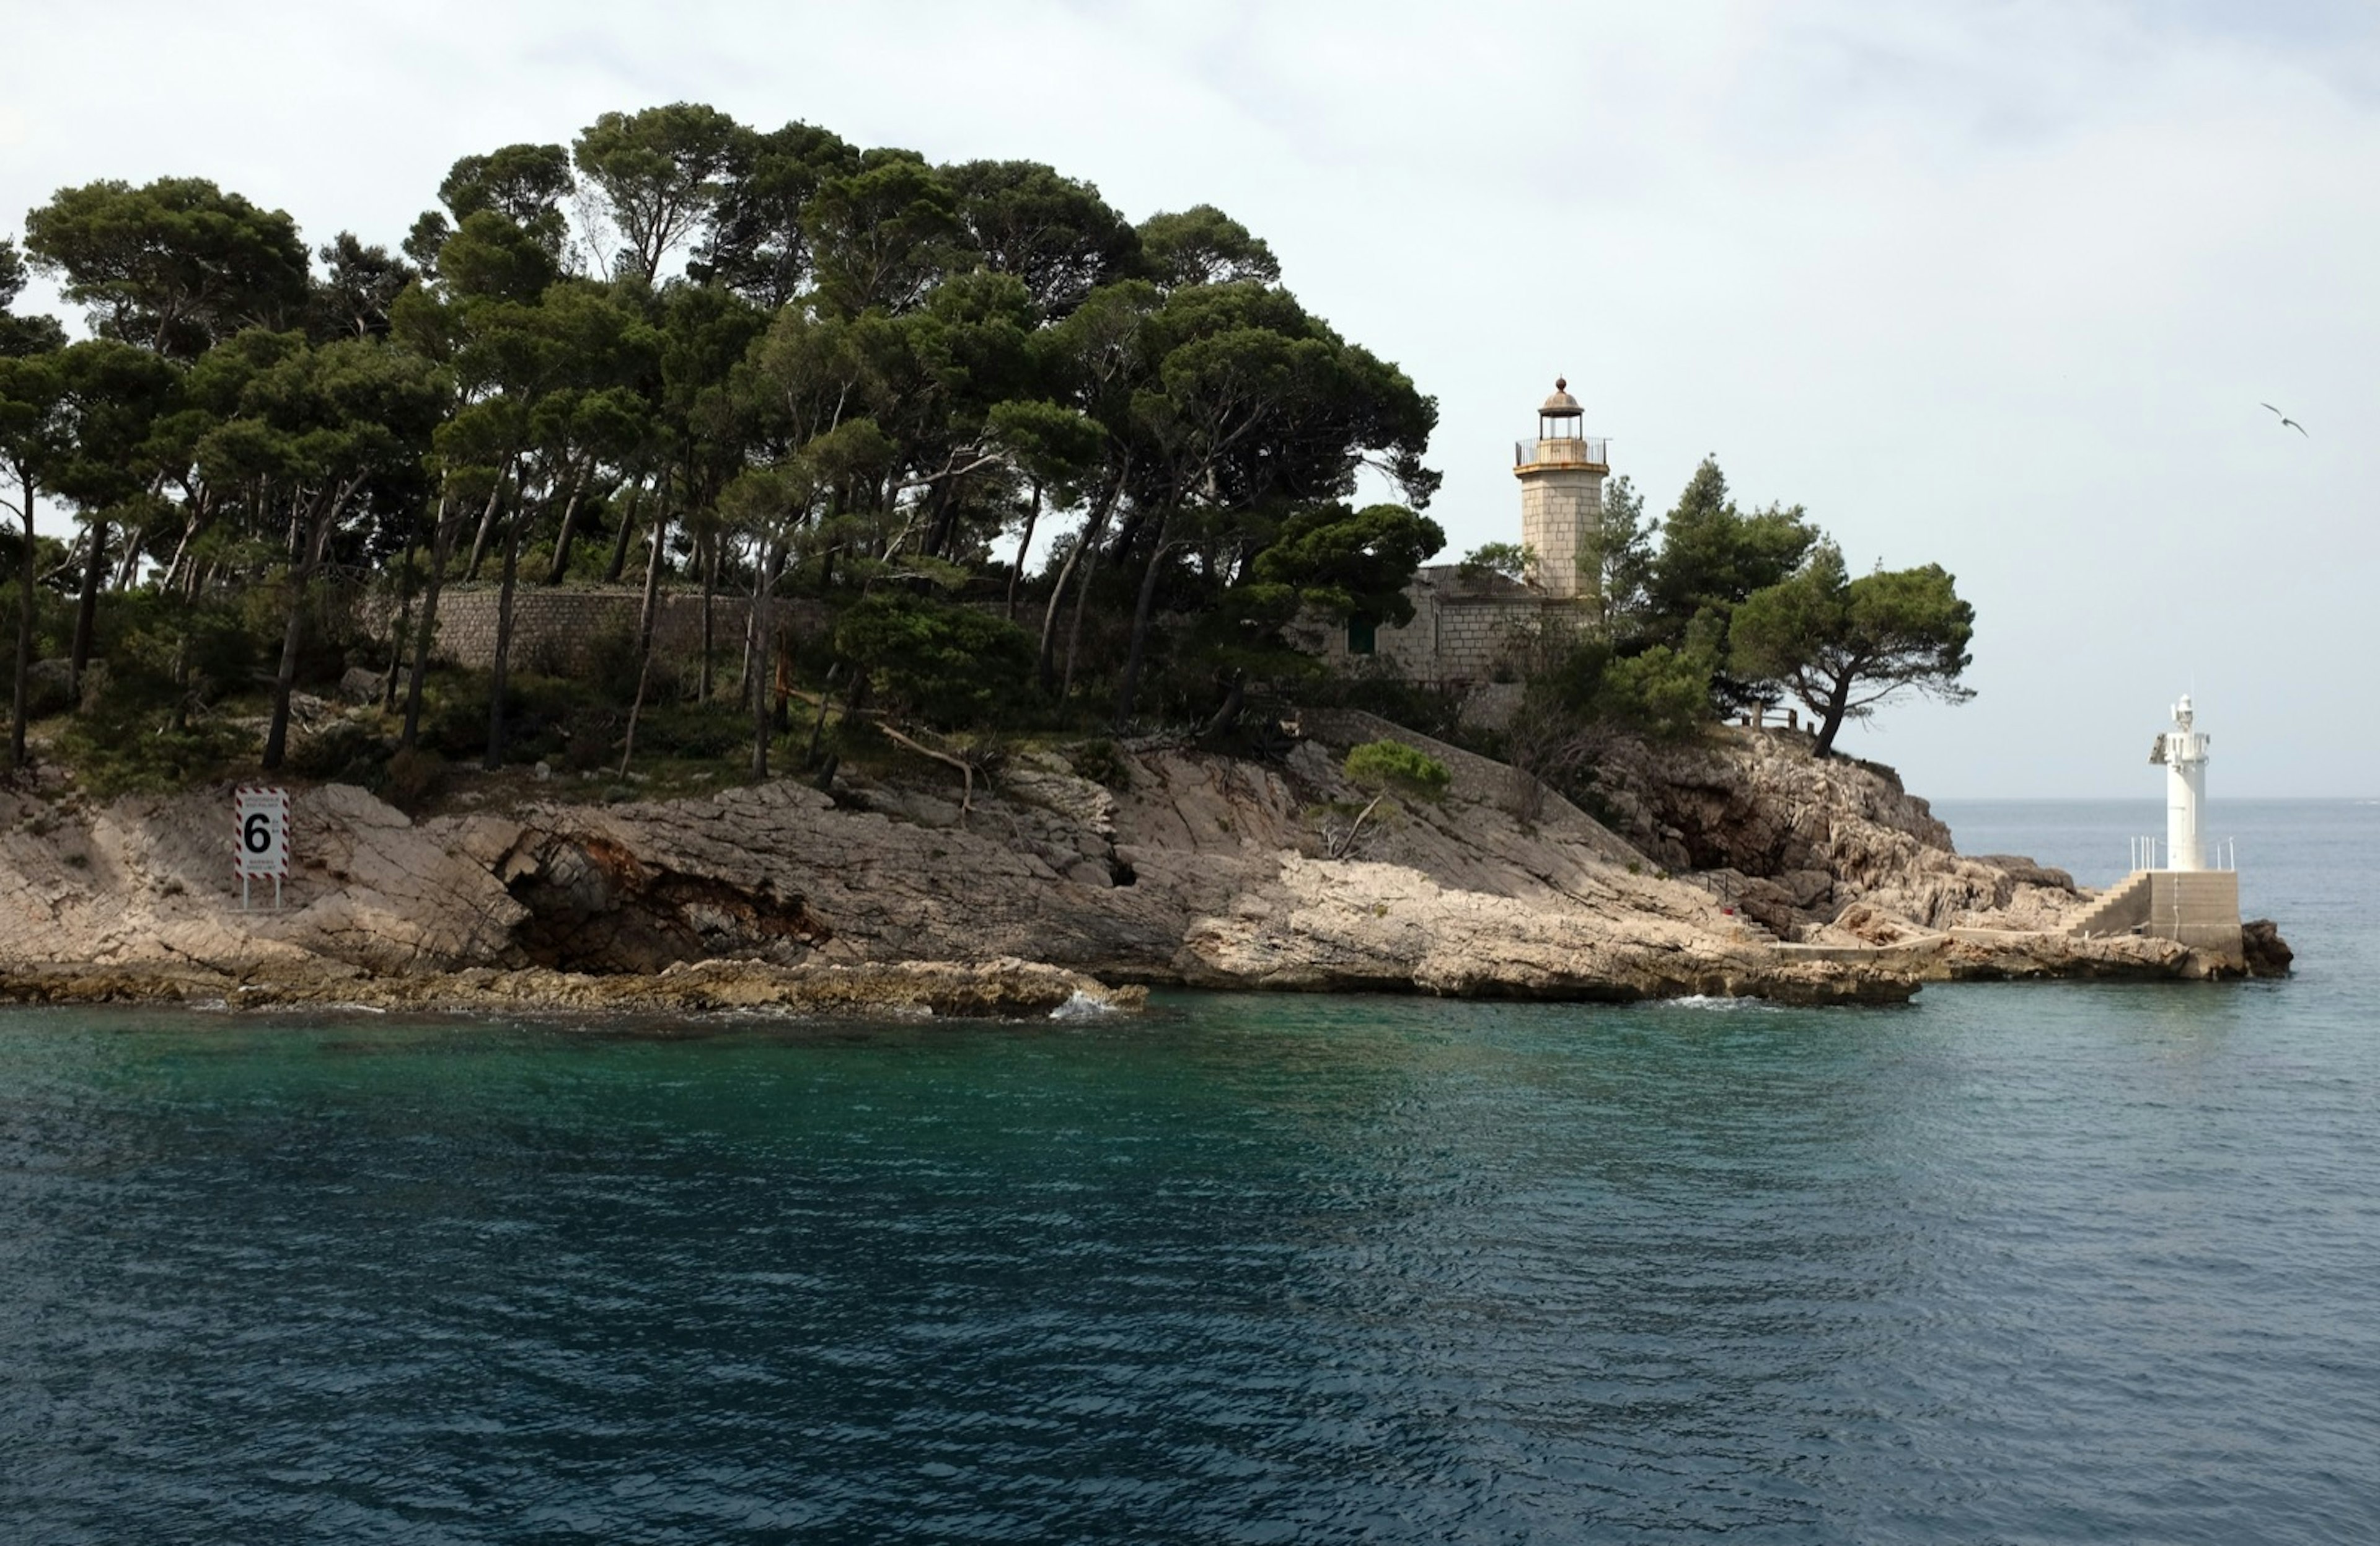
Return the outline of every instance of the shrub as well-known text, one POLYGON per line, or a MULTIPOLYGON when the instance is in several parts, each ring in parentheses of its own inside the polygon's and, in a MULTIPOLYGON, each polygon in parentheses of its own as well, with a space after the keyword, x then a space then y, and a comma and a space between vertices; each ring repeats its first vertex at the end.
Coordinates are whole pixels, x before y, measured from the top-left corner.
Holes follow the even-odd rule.
POLYGON ((1462 695, 1442 688, 1418 685, 1406 680, 1384 665, 1369 665, 1350 675, 1299 685, 1299 701, 1316 707, 1342 707, 1365 712, 1434 738, 1451 740, 1461 732, 1462 695))
MULTIPOLYGON (((505 761, 514 763, 548 760, 562 753, 565 723, 583 694, 578 683, 524 671, 508 676, 504 700, 505 761)), ((487 748, 492 675, 485 671, 470 670, 446 674, 437 699, 425 712, 419 734, 420 744, 452 760, 480 759, 487 748)))
POLYGON ((1412 797, 1435 800, 1442 797, 1451 785, 1451 773, 1444 764, 1401 742, 1384 739, 1362 744, 1349 750, 1342 770, 1351 782, 1366 788, 1390 790, 1412 797))
POLYGON ((1108 787, 1123 787, 1129 778, 1129 768, 1112 740, 1098 737, 1069 748, 1064 752, 1065 759, 1078 776, 1108 787))
POLYGON ((291 773, 302 777, 338 782, 368 782, 392 748, 370 722, 343 716, 298 737, 289 753, 287 765, 291 773))
POLYGON ((78 772, 87 790, 103 797, 125 792, 171 792, 216 778, 234 759, 253 755, 254 744, 237 729, 209 720, 203 705, 220 685, 212 673, 230 674, 253 656, 234 612, 227 608, 185 607, 138 591, 129 597, 103 597, 101 644, 108 647, 106 659, 94 659, 86 677, 82 710, 58 733, 56 749, 78 772))
POLYGON ((978 610, 896 592, 878 591, 855 603, 837 619, 834 646, 845 659, 865 663, 871 671, 879 701, 942 728, 1001 723, 1014 711, 1032 676, 1037 656, 1034 639, 1014 625, 978 610))
POLYGON ((638 752, 695 760, 717 760, 748 752, 754 736, 749 713, 732 702, 717 701, 710 703, 648 705, 638 718, 638 752))
POLYGON ((635 699, 641 667, 637 615, 630 612, 603 624, 588 642, 589 666, 585 679, 601 699, 624 704, 635 699))
POLYGON ((1693 654, 1657 645, 1639 655, 1612 661, 1604 674, 1603 699, 1608 713, 1620 723, 1658 740, 1679 740, 1693 736, 1711 716, 1711 671, 1706 663, 1693 654))
POLYGON ((1631 730, 1658 740, 1680 740, 1690 736, 1711 718, 1712 676, 1707 653, 1657 644, 1633 656, 1619 656, 1604 642, 1587 639, 1570 650, 1533 685, 1554 706, 1584 720, 1631 730))
POLYGON ((470 671, 447 675, 435 697, 426 705, 419 733, 419 742, 424 748, 445 758, 460 759, 478 756, 486 747, 489 704, 490 678, 485 672, 470 671))
POLYGON ((568 772, 587 772, 612 764, 616 760, 626 717, 625 712, 602 706, 589 706, 573 711, 566 722, 560 765, 568 772))
POLYGON ((29 720, 40 720, 63 712, 76 706, 76 700, 69 689, 70 673, 67 661, 51 659, 32 662, 29 671, 27 713, 29 720))
POLYGON ((181 597, 141 589, 102 594, 95 621, 92 669, 104 665, 111 679, 120 678, 128 688, 140 677, 149 683, 136 689, 161 701, 182 700, 194 709, 244 687, 277 663, 277 636, 268 643, 247 627, 247 600, 190 602, 181 597))
POLYGON ((419 811, 439 792, 444 779, 445 762, 435 751, 418 749, 398 751, 388 760, 379 782, 378 793, 386 802, 409 812, 419 811))
POLYGON ((234 759, 254 757, 254 744, 227 726, 177 713, 174 702, 142 692, 139 682, 111 688, 62 729, 55 745, 88 793, 103 798, 124 793, 170 793, 215 779, 234 759))

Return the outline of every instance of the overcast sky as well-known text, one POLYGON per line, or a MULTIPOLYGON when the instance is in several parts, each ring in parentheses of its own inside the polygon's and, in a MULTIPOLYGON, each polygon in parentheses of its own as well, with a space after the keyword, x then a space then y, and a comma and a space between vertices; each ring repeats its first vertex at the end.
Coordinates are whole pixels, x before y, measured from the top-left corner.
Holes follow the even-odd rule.
POLYGON ((941 159, 1031 157, 1093 182, 1129 216, 1213 201, 1269 239, 1305 304, 1407 371, 1440 403, 1439 517, 1455 551, 1519 535, 1510 448, 1560 371, 1655 511, 1715 452, 1741 499, 1804 504, 1857 567, 1942 562, 1980 613, 1971 705, 1894 709, 1843 740, 1934 797, 2158 796, 2145 754, 2171 698, 2193 688, 2215 746, 2209 796, 2380 795, 2380 715, 2368 707, 2380 594, 2380 10, 2362 3, 1585 6, 951 4, 237 6, 13 3, 0 122, 0 231, 65 184, 196 174, 292 213, 315 243, 343 228, 394 245, 456 156, 516 140, 565 141, 602 110, 703 100, 764 128, 795 117, 941 159), (2258 403, 2277 403, 2311 432, 2286 431, 2258 403))

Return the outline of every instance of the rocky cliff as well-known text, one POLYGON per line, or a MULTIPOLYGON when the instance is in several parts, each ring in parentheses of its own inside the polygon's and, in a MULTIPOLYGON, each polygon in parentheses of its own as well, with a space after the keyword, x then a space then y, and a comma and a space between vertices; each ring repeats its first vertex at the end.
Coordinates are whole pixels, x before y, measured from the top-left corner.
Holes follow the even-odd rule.
POLYGON ((92 805, 56 786, 0 796, 0 990, 23 997, 169 996, 660 1007, 737 1003, 936 1008, 1050 1007, 1133 983, 1584 998, 1746 993, 1804 1002, 1891 1000, 1943 976, 2188 973, 2205 966, 2160 941, 2066 941, 2050 931, 2079 899, 2066 877, 2022 860, 1958 857, 1942 827, 1884 771, 1810 757, 1789 741, 1730 731, 1691 751, 1633 749, 1610 761, 1605 787, 1617 832, 1554 796, 1522 799, 1512 770, 1364 717, 1316 714, 1285 761, 1256 763, 1158 744, 1127 749, 1104 785, 1050 751, 1022 755, 970 796, 929 763, 903 778, 845 779, 832 795, 789 781, 647 804, 576 800, 553 784, 482 788, 480 807, 415 820, 351 785, 297 789, 286 909, 242 912, 230 876, 227 791, 92 805), (1449 761, 1456 776, 1445 799, 1367 801, 1337 771, 1345 745, 1396 734, 1449 761))
POLYGON ((1949 832, 1888 768, 1847 758, 1815 759, 1806 736, 1726 727, 1694 744, 1673 748, 1624 743, 1603 761, 1599 788, 1621 834, 1669 869, 1694 873, 1782 937, 1843 943, 1874 943, 1875 933, 1974 926, 2055 931, 2073 912, 2078 895, 2070 875, 2015 856, 1959 856, 1949 832))

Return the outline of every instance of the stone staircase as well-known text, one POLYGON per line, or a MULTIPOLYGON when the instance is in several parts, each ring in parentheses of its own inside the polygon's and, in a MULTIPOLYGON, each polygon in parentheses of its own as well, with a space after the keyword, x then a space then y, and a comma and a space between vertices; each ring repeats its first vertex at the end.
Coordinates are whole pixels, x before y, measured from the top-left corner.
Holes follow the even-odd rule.
POLYGON ((2074 936, 2104 935, 2128 932, 2149 920, 2153 883, 2151 871, 2136 870, 2098 895, 2086 911, 2068 925, 2066 932, 2074 936))

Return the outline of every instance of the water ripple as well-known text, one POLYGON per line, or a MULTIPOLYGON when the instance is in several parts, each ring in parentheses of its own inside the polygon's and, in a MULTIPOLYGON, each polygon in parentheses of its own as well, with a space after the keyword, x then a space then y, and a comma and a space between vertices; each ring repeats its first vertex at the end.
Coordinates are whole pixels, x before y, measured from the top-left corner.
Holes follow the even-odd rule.
MULTIPOLYGON (((22 1011, 0 1020, 0 1512, 23 1541, 1487 1541, 1562 1540, 2327 1541, 2380 1537, 2380 1324, 2366 1309, 2380 1260, 2380 996, 2337 966, 2287 990, 1937 989, 1895 1013, 1582 1008, 1350 1000, 1178 999, 1160 1020, 841 1028, 747 1020, 691 1036, 458 1024, 22 1011)), ((2325 959, 2369 948, 2343 917, 2325 959)))

